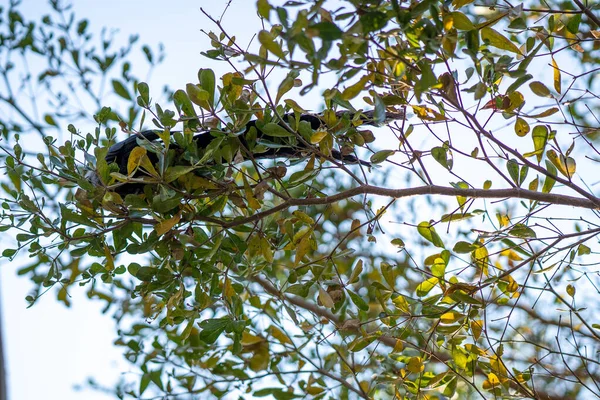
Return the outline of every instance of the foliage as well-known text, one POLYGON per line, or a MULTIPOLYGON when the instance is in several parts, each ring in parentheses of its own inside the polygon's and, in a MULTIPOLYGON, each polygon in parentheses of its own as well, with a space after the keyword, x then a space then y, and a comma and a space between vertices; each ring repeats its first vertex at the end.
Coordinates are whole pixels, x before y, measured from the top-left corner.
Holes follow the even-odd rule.
MULTIPOLYGON (((221 21, 205 14, 215 27, 206 57, 223 61, 224 74, 203 68, 186 87, 174 92, 172 109, 152 101, 152 88, 125 72, 112 83, 115 94, 138 105, 121 114, 97 102, 94 134, 69 125, 70 140, 59 144, 19 110, 16 98, 0 98, 45 138, 46 152, 31 155, 19 136, 24 127, 3 120, 7 173, 1 230, 15 232, 17 245, 2 252, 7 259, 26 253, 36 261, 19 270, 37 285, 31 303, 52 287, 63 302, 74 285, 86 286, 90 296, 104 300, 122 326, 117 343, 124 348, 127 359, 140 368, 140 380, 115 389, 119 397, 255 396, 279 398, 587 398, 600 395, 600 346, 598 244, 600 199, 594 192, 598 129, 599 12, 580 2, 475 3, 471 1, 289 1, 279 6, 260 0, 255 5, 266 26, 250 47, 222 29, 221 21), (139 147, 131 153, 125 174, 103 160, 116 135, 114 119, 127 132, 150 121, 160 133, 162 145, 138 140, 139 147), (308 108, 300 96, 318 91, 324 105, 322 130, 309 128, 298 119, 308 108), (283 145, 302 148, 305 159, 258 161, 251 156, 283 145), (383 123, 389 113, 406 112, 407 118, 378 130, 364 129, 360 109, 373 109, 376 121, 383 123), (331 157, 333 149, 370 159, 371 167, 343 164, 331 157), (245 147, 238 136, 253 117, 267 138, 248 132, 245 147), (192 133, 207 128, 214 137, 206 148, 199 148, 192 133), (142 192, 125 195, 123 189, 134 182, 145 184, 142 192), (91 167, 102 183, 96 187, 86 178, 91 167)), ((107 58, 81 50, 90 39, 80 27, 83 43, 58 39, 76 26, 43 22, 56 32, 57 48, 27 32, 29 26, 11 7, 5 50, 47 54, 51 72, 63 65, 50 49, 71 55, 76 78, 89 82, 77 54, 103 73, 107 58)), ((55 113, 71 122, 79 115, 55 113)), ((59 125, 52 114, 45 123, 59 125)))

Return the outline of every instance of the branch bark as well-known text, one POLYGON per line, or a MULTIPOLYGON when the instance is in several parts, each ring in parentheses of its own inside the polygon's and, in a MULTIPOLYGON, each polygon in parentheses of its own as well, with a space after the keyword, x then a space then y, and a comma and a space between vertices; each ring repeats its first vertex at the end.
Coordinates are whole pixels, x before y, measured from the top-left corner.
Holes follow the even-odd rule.
POLYGON ((488 190, 480 189, 464 189, 434 185, 400 189, 391 189, 368 185, 362 185, 333 195, 319 198, 291 198, 268 210, 254 214, 249 217, 220 222, 212 221, 225 228, 229 228, 258 221, 268 216, 293 206, 327 205, 359 195, 369 194, 395 198, 400 198, 423 195, 460 196, 471 198, 486 198, 490 199, 511 198, 516 198, 542 202, 546 203, 592 209, 599 209, 600 199, 593 201, 589 199, 559 194, 545 193, 518 188, 488 190))

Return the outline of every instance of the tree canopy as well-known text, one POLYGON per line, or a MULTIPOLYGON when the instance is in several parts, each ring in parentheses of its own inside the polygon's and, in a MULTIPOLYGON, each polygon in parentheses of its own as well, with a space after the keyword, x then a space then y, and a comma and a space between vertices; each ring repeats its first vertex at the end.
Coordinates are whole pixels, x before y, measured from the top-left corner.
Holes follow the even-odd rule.
MULTIPOLYGON (((69 8, 53 2, 53 14, 29 22, 15 2, 4 10, 0 70, 9 89, 0 94, 0 103, 12 112, 0 116, 4 168, 1 231, 13 233, 14 243, 2 250, 2 257, 21 264, 19 274, 29 276, 34 286, 28 302, 45 301, 52 294, 69 306, 69 292, 82 285, 89 296, 104 302, 119 324, 116 342, 140 375, 112 389, 118 398, 314 398, 318 399, 503 398, 568 399, 600 396, 600 279, 599 268, 600 198, 595 193, 600 125, 600 11, 597 5, 578 0, 557 2, 349 0, 256 1, 256 10, 264 29, 242 39, 223 27, 228 8, 218 17, 201 10, 213 30, 204 30, 213 45, 202 54, 223 64, 219 71, 200 67, 197 75, 162 102, 161 91, 136 76, 128 58, 138 39, 117 50, 108 38, 98 48, 85 20, 77 21, 69 8), (114 143, 152 128, 160 141, 138 140, 122 168, 105 158, 114 143), (21 87, 13 89, 15 67, 34 54, 48 63, 37 77, 27 73, 21 87), (24 88, 41 91, 54 109, 40 118, 19 94, 24 88), (102 95, 108 83, 120 100, 107 104, 102 95), (261 158, 292 147, 295 157, 261 158), (304 116, 317 112, 322 126, 312 126, 304 116), (48 127, 60 127, 67 140, 50 136, 48 127), (91 109, 75 101, 81 94, 93 99, 91 109), (211 132, 207 144, 193 139, 200 132, 211 132), (351 165, 335 154, 369 161, 351 165), (86 125, 93 114, 95 128, 86 125)), ((163 54, 142 46, 151 68, 163 54)))

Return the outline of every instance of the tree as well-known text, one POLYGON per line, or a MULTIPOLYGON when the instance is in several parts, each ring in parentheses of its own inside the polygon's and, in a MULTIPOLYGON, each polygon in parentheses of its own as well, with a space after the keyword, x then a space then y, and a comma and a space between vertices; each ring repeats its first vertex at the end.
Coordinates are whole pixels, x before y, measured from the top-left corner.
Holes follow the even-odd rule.
MULTIPOLYGON (((600 199, 594 193, 599 111, 597 74, 600 20, 591 6, 578 0, 553 4, 456 1, 288 1, 280 6, 257 0, 257 10, 265 25, 254 40, 242 41, 223 29, 221 20, 205 14, 214 25, 207 57, 224 62, 225 74, 200 68, 197 79, 173 93, 174 110, 154 102, 149 84, 131 78, 138 105, 129 114, 115 113, 107 104, 96 113, 97 129, 89 134, 70 124, 71 139, 62 144, 46 138, 47 152, 32 158, 14 134, 7 152, 3 229, 16 233, 17 246, 2 253, 7 259, 26 251, 37 261, 23 270, 38 285, 32 303, 53 287, 62 301, 77 283, 105 301, 121 325, 118 335, 127 359, 140 368, 140 380, 115 389, 118 397, 151 398, 223 397, 324 398, 518 398, 573 399, 600 395, 597 246, 600 199), (116 122, 126 134, 151 121, 162 143, 138 139, 124 171, 104 158, 117 137, 116 122), (315 129, 300 118, 308 112, 301 96, 318 90, 323 102, 322 127, 315 129), (364 129, 360 110, 373 110, 374 119, 383 124, 389 112, 408 116, 379 130, 364 129), (301 148, 303 158, 262 160, 259 155, 280 148, 301 148), (332 155, 333 150, 370 160, 372 166, 343 164, 332 155), (192 136, 205 129, 214 137, 207 146, 199 146, 192 136), (46 202, 39 194, 56 191, 55 202, 46 202), (239 138, 251 119, 264 136, 251 129, 239 138), (90 173, 97 175, 99 184, 91 184, 90 173), (125 195, 131 185, 141 189, 125 195)), ((127 100, 134 92, 115 80, 112 88, 127 100)))

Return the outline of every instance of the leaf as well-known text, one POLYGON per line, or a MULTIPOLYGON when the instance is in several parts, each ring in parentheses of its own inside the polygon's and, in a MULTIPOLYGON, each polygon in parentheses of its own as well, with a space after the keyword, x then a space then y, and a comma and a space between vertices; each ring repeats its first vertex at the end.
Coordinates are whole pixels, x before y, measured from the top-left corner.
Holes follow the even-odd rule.
POLYGON ((377 339, 377 335, 370 335, 366 337, 359 337, 349 344, 348 349, 352 352, 357 352, 364 349, 365 348, 372 343, 377 339))
POLYGON ((282 344, 291 344, 293 343, 289 337, 280 329, 274 325, 271 325, 268 329, 269 333, 282 344))
POLYGON ((209 93, 205 90, 192 83, 188 83, 186 86, 186 92, 190 100, 195 104, 203 107, 209 99, 209 93))
POLYGON ((574 297, 576 292, 576 288, 573 285, 569 284, 568 286, 567 284, 566 290, 568 295, 573 298, 574 297))
POLYGON ((350 278, 348 279, 348 283, 352 284, 358 282, 358 281, 363 270, 363 261, 359 260, 356 265, 353 269, 350 278))
POLYGON ((164 174, 163 178, 166 183, 170 183, 174 181, 180 177, 193 171, 197 168, 193 166, 184 166, 178 165, 180 166, 173 166, 168 168, 164 174))
POLYGON ((445 313, 440 316, 440 321, 445 324, 451 324, 462 320, 466 317, 464 315, 455 311, 452 311, 445 313))
POLYGON ((161 236, 169 231, 179 222, 181 217, 181 213, 177 213, 176 215, 168 219, 162 221, 158 224, 154 226, 154 230, 155 230, 158 236, 161 236))
POLYGON ((242 174, 242 177, 244 185, 244 191, 245 197, 249 207, 254 210, 257 210, 261 208, 261 205, 259 201, 255 198, 251 187, 250 186, 246 177, 246 174, 242 174))
POLYGON ((334 306, 334 302, 332 298, 329 293, 326 292, 323 288, 319 287, 318 296, 318 298, 322 305, 327 308, 333 308, 334 306))
POLYGON ((413 373, 421 373, 424 369, 424 364, 421 358, 419 357, 411 357, 406 365, 407 370, 413 373))
POLYGON ((290 137, 295 136, 290 132, 283 127, 278 124, 274 123, 267 123, 261 130, 267 135, 273 137, 290 137))
POLYGON ((279 85, 276 97, 275 104, 278 104, 282 96, 291 90, 294 86, 295 79, 299 76, 299 72, 295 70, 291 70, 279 85))
POLYGON ((416 289, 416 293, 418 297, 423 297, 427 295, 438 283, 440 279, 436 277, 432 277, 422 282, 418 285, 416 289))
POLYGON ((428 222, 421 222, 417 227, 419 234, 424 238, 433 244, 437 247, 444 248, 443 242, 439 236, 436 232, 434 227, 428 222))
POLYGON ((352 301, 357 307, 360 310, 364 311, 368 311, 369 309, 369 305, 357 294, 349 290, 346 290, 349 296, 352 301))
POLYGON ((226 317, 224 318, 210 319, 200 322, 199 325, 202 330, 199 335, 201 340, 208 344, 214 343, 230 324, 231 320, 226 317))
POLYGON ((145 148, 138 146, 133 149, 130 154, 128 159, 127 166, 127 172, 130 177, 139 166, 141 162, 142 157, 146 156, 147 152, 145 148))
POLYGON ((261 30, 258 35, 258 40, 265 48, 276 56, 282 59, 285 59, 285 54, 282 49, 279 43, 276 42, 273 36, 270 32, 265 30, 261 30))
POLYGON ((561 73, 557 63, 556 62, 554 58, 552 56, 551 61, 554 72, 553 80, 555 91, 556 89, 557 93, 561 94, 562 90, 561 89, 561 73))
POLYGON ((566 157, 562 154, 558 155, 556 151, 552 150, 548 150, 546 154, 548 158, 561 174, 565 175, 569 179, 575 174, 576 170, 576 163, 574 158, 570 157, 566 157))
POLYGON ((198 74, 199 82, 202 89, 206 91, 209 95, 208 100, 208 104, 203 107, 209 110, 214 106, 215 89, 216 85, 214 72, 210 69, 199 69, 198 74))
POLYGON ((541 97, 553 97, 550 91, 543 83, 538 81, 534 81, 529 84, 529 86, 533 93, 541 97))
POLYGON ((196 117, 197 114, 191 101, 186 92, 182 90, 177 90, 173 95, 173 99, 175 104, 177 108, 183 110, 184 115, 188 117, 196 117))
POLYGON ((530 127, 528 123, 523 119, 519 117, 518 116, 514 127, 515 132, 519 137, 523 137, 527 135, 530 131, 530 127))
POLYGON ((512 159, 507 162, 507 170, 513 181, 518 187, 519 185, 519 166, 518 162, 514 159, 512 159))
POLYGON ((394 154, 395 154, 395 151, 391 150, 382 150, 373 154, 370 158, 370 162, 374 164, 378 164, 384 161, 389 157, 394 154))
POLYGON ((510 235, 521 238, 535 238, 536 236, 535 231, 523 224, 515 224, 511 230, 510 228, 509 235, 510 235))
POLYGON ((384 13, 379 11, 372 11, 360 15, 360 22, 362 26, 363 33, 367 34, 371 32, 377 31, 385 27, 389 20, 388 16, 384 13))
POLYGON ((532 139, 534 144, 535 154, 539 163, 542 159, 544 150, 547 143, 549 131, 547 125, 538 125, 534 127, 532 134, 532 139))
POLYGON ((259 15, 263 18, 267 20, 269 19, 269 17, 270 11, 272 7, 271 6, 268 2, 267 0, 257 0, 257 10, 259 15))
POLYGON ((491 46, 517 54, 521 54, 519 48, 511 41, 501 34, 495 30, 489 27, 485 27, 481 29, 481 40, 488 41, 491 46))
POLYGON ((321 142, 329 133, 327 130, 317 130, 311 135, 310 139, 310 143, 313 144, 317 144, 321 142))
POLYGON ((350 100, 356 97, 364 89, 366 85, 371 79, 371 75, 367 75, 362 77, 359 81, 352 85, 348 87, 342 92, 341 97, 344 100, 350 100))
MULTIPOLYGON (((543 194, 544 193, 550 193, 556 181, 552 176, 546 176, 542 189, 543 194)), ((558 171, 557 170, 552 163, 548 160, 546 160, 546 168, 549 173, 554 176, 556 176, 558 171)))
POLYGON ((316 31, 318 36, 323 40, 328 41, 332 41, 337 40, 342 38, 343 32, 338 26, 331 22, 327 21, 324 21, 310 26, 310 29, 316 31))
POLYGON ((542 118, 553 115, 554 114, 560 111, 558 107, 552 107, 548 109, 547 109, 540 113, 539 114, 529 115, 530 118, 542 118))
POLYGON ((474 29, 474 25, 466 15, 460 12, 456 11, 455 12, 451 12, 450 15, 451 16, 453 21, 453 25, 456 29, 461 30, 469 31, 473 29, 474 29))
POLYGON ((443 147, 435 147, 431 149, 431 153, 435 160, 440 164, 446 168, 446 169, 451 170, 453 165, 452 159, 448 157, 448 153, 449 154, 447 149, 443 147))
POLYGON ((127 100, 132 100, 131 96, 128 91, 125 87, 120 81, 113 79, 111 83, 112 83, 113 89, 117 95, 127 100))
POLYGON ((477 247, 470 243, 463 241, 458 241, 453 248, 454 253, 461 253, 463 254, 470 253, 476 249, 477 247))

